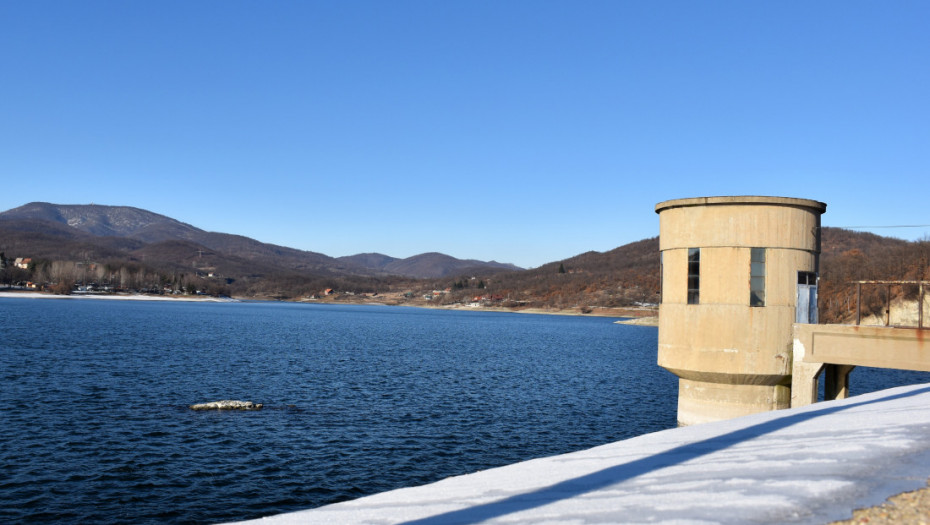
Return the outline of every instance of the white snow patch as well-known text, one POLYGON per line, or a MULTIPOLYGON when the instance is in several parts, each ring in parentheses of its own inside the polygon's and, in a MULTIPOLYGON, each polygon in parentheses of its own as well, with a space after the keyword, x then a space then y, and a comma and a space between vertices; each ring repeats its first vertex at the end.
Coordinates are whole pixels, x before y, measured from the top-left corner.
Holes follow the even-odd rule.
POLYGON ((174 296, 147 295, 139 294, 85 294, 59 295, 37 292, 0 292, 0 298, 39 299, 95 300, 123 300, 146 301, 176 301, 199 302, 239 302, 238 300, 230 298, 223 298, 208 296, 188 296, 184 295, 174 296))
POLYGON ((789 410, 758 414, 732 420, 664 431, 565 455, 535 460, 443 480, 429 485, 406 488, 310 510, 264 518, 263 523, 282 525, 302 523, 367 524, 415 523, 419 524, 524 523, 545 524, 652 523, 730 524, 753 523, 822 523, 851 517, 852 509, 877 504, 893 494, 924 487, 930 468, 930 385, 915 385, 789 410))

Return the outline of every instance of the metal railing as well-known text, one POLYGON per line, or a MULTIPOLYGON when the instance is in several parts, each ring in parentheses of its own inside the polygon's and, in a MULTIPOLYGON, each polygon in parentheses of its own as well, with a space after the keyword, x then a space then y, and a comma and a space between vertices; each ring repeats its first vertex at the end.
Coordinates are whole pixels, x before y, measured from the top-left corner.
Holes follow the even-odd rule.
POLYGON ((924 301, 926 286, 930 285, 930 281, 906 280, 897 281, 877 280, 867 280, 863 281, 853 281, 856 285, 856 325, 860 325, 861 321, 862 291, 862 285, 882 285, 888 287, 885 295, 884 326, 891 326, 891 288, 894 286, 904 286, 909 285, 918 287, 918 294, 917 305, 918 313, 917 326, 912 328, 925 329, 923 320, 924 316, 924 301))

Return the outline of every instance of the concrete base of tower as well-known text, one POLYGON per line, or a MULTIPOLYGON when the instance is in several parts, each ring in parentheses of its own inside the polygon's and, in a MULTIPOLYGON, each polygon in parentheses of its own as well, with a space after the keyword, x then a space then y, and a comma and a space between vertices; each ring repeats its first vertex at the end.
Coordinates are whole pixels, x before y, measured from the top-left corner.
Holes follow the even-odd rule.
POLYGON ((684 426, 739 417, 751 414, 790 407, 790 382, 786 385, 723 384, 698 381, 679 378, 678 419, 679 426, 684 426))

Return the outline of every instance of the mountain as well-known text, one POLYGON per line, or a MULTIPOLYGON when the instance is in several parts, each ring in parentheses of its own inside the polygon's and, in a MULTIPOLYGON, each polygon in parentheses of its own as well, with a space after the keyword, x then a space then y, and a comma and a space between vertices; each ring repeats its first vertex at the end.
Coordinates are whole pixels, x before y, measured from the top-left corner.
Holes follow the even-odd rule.
POLYGON ((386 266, 393 262, 398 260, 397 258, 378 253, 363 253, 350 256, 339 257, 338 259, 354 265, 380 270, 384 270, 386 266))
POLYGON ((882 285, 864 285, 857 291, 856 281, 930 281, 930 240, 909 241, 867 233, 829 227, 823 229, 819 288, 818 286, 820 321, 831 323, 855 321, 857 302, 861 302, 861 315, 880 315, 884 312, 889 293, 892 300, 901 299, 916 302, 919 291, 917 284, 888 286, 882 285))
POLYGON ((29 219, 64 224, 77 230, 97 236, 132 237, 150 241, 172 238, 186 238, 190 240, 202 230, 162 215, 136 208, 123 206, 79 205, 60 205, 41 202, 35 202, 0 213, 0 220, 29 219), (151 237, 153 232, 156 238, 145 238, 151 237))
MULTIPOLYGON (((361 293, 388 292, 421 299, 432 290, 449 290, 439 297, 431 297, 428 304, 464 304, 480 300, 494 304, 561 308, 628 305, 657 302, 659 286, 658 237, 634 242, 606 252, 588 252, 525 271, 508 264, 459 259, 438 253, 427 253, 403 259, 370 252, 341 258, 264 243, 246 237, 205 231, 162 215, 131 207, 33 203, 0 213, 0 251, 6 258, 29 257, 41 263, 34 271, 2 269, 0 283, 31 280, 51 282, 69 274, 77 282, 93 267, 98 281, 132 289, 181 288, 254 297, 293 298, 316 294, 327 288, 361 293)), ((857 280, 930 280, 930 240, 908 241, 836 228, 823 228, 819 294, 821 319, 828 322, 848 321, 855 313, 857 280)), ((864 314, 882 311, 887 287, 863 287, 862 300, 864 314)), ((916 284, 891 289, 893 298, 916 298, 916 284)))
MULTIPOLYGON (((501 273, 493 276, 484 283, 488 293, 513 303, 561 308, 584 305, 609 307, 626 306, 636 303, 657 303, 659 254, 658 249, 658 236, 625 245, 606 252, 591 251, 560 261, 552 262, 530 270, 501 273)), ((467 288, 465 295, 474 292, 467 288)))
POLYGON ((157 267, 200 267, 223 268, 226 273, 263 275, 284 270, 315 276, 358 276, 375 278, 393 276, 417 278, 439 277, 470 269, 483 272, 519 269, 512 265, 472 260, 464 261, 440 254, 425 254, 402 260, 380 254, 362 254, 348 257, 334 258, 323 254, 264 243, 244 236, 206 231, 163 215, 128 206, 68 205, 35 202, 0 213, 0 247, 7 252, 51 259, 66 257, 73 260, 90 260, 125 257, 131 257, 157 267))
POLYGON ((274 265, 293 270, 310 271, 325 275, 373 275, 370 270, 343 262, 322 254, 264 243, 246 237, 222 233, 208 232, 165 216, 137 208, 122 206, 82 205, 63 205, 35 202, 4 212, 0 213, 0 221, 33 221, 60 232, 62 224, 74 230, 95 237, 115 237, 132 239, 146 243, 157 243, 167 241, 188 241, 208 250, 250 261, 263 263, 273 259, 274 265))
MULTIPOLYGON (((485 280, 483 289, 477 290, 474 284, 466 281, 465 288, 443 297, 444 302, 468 301, 475 296, 497 297, 502 305, 524 305, 557 308, 586 307, 611 307, 658 302, 659 283, 659 238, 655 237, 631 243, 606 252, 588 252, 560 261, 552 262, 530 270, 502 273, 485 280)), ((820 260, 819 301, 821 321, 826 322, 847 322, 855 318, 856 298, 856 280, 930 280, 930 240, 912 242, 861 232, 825 227, 822 232, 822 252, 820 260)), ((893 298, 915 300, 918 292, 917 284, 889 288, 885 286, 863 286, 861 296, 863 315, 881 312, 887 300, 885 294, 890 290, 893 298)))
POLYGON ((523 269, 511 264, 499 263, 495 261, 462 260, 440 253, 430 252, 403 259, 399 259, 376 253, 361 254, 338 258, 357 265, 391 274, 415 278, 437 278, 470 273, 491 274, 506 271, 518 271, 523 269))
POLYGON ((824 227, 822 231, 821 244, 821 258, 832 258, 841 256, 853 250, 857 250, 877 256, 883 252, 902 248, 912 244, 908 241, 891 237, 885 237, 870 233, 831 227, 824 227))
POLYGON ((513 271, 522 269, 514 265, 498 263, 495 261, 485 262, 474 260, 462 260, 439 253, 431 252, 410 257, 405 259, 393 261, 384 267, 389 273, 411 277, 443 277, 471 273, 495 273, 503 271, 513 271))

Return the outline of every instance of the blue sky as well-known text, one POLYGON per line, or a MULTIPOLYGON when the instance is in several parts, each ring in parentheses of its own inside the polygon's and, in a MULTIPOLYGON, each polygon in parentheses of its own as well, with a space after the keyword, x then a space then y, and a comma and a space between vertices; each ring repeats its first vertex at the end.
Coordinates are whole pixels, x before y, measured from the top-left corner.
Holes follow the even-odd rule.
MULTIPOLYGON (((659 233, 654 204, 673 198, 719 195, 771 195, 810 198, 828 202, 824 226, 929 225, 930 106, 930 2, 564 1, 437 1, 265 2, 224 1, 187 2, 3 2, 0 14, 0 211, 33 201, 136 206, 201 227, 336 256, 375 251, 401 258, 430 251, 532 267, 592 250, 603 251, 659 233)), ((872 229, 876 233, 910 239, 930 236, 930 227, 872 229)))

